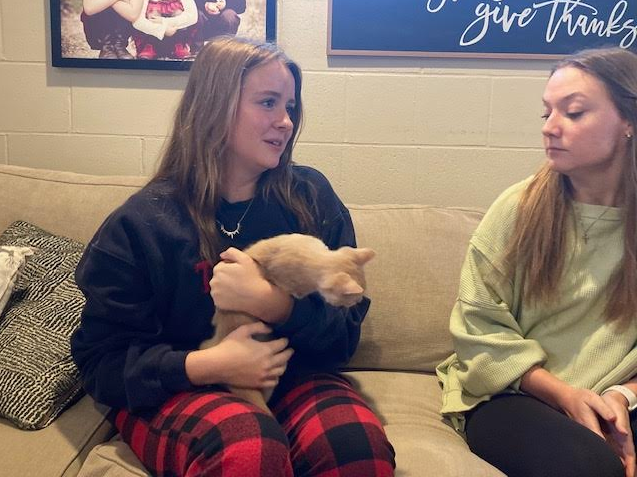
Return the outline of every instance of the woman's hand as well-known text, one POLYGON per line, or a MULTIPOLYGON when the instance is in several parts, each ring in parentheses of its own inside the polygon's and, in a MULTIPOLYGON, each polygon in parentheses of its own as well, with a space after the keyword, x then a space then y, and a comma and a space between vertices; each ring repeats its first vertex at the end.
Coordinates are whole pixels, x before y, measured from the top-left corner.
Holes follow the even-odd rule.
POLYGON ((617 419, 616 409, 610 407, 604 399, 593 391, 585 389, 579 389, 568 386, 568 388, 561 394, 557 400, 558 405, 570 418, 586 427, 597 434, 604 439, 607 439, 602 430, 602 423, 614 426, 617 419))
POLYGON ((250 256, 235 248, 230 248, 219 255, 222 259, 213 269, 213 275, 210 281, 211 295, 216 307, 227 310, 240 311, 252 314, 256 302, 260 301, 265 294, 269 283, 264 279, 258 266, 250 256))
POLYGON ((620 458, 624 466, 627 477, 635 477, 635 467, 636 463, 635 450, 626 401, 623 395, 612 391, 601 397, 591 390, 571 388, 570 392, 566 394, 560 404, 565 413, 570 417, 602 437, 620 458))
POLYGON ((636 463, 635 448, 630 423, 629 413, 627 409, 628 403, 626 399, 621 393, 614 391, 609 391, 601 397, 608 407, 612 409, 616 417, 614 421, 610 422, 604 421, 601 427, 607 441, 614 451, 621 459, 626 472, 626 477, 635 477, 636 471, 636 463))
POLYGON ((538 398, 553 407, 566 413, 570 418, 586 427, 604 439, 600 424, 601 421, 612 422, 616 419, 615 413, 598 394, 586 389, 577 389, 562 381, 540 366, 535 365, 521 377, 520 389, 538 398))
POLYGON ((288 347, 288 339, 282 338, 267 342, 261 342, 253 339, 253 335, 270 333, 271 329, 262 322, 258 322, 241 326, 229 334, 218 344, 210 348, 190 352, 186 358, 186 373, 193 385, 224 384, 236 387, 261 389, 274 387, 287 368, 287 364, 294 351, 288 347))
POLYGON ((231 247, 220 254, 222 260, 213 269, 213 276, 210 282, 211 296, 217 308, 247 313, 269 323, 279 323, 284 321, 289 317, 293 304, 292 298, 286 293, 266 280, 262 275, 259 267, 250 256, 239 250, 231 247))
POLYGON ((522 390, 540 399, 553 407, 566 413, 569 417, 597 434, 610 445, 623 462, 626 472, 626 477, 635 477, 635 449, 628 415, 626 398, 619 393, 611 391, 601 396, 590 390, 574 388, 551 374, 540 366, 534 366, 523 375, 520 386, 522 390))

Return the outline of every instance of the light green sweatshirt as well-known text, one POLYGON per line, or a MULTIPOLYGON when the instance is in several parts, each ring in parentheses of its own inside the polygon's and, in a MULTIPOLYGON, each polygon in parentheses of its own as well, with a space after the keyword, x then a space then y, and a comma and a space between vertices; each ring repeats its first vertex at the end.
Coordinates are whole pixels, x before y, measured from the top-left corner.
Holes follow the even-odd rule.
POLYGON ((462 270, 458 298, 450 318, 450 327, 456 352, 437 367, 437 373, 443 387, 442 413, 451 419, 458 430, 463 430, 463 412, 499 393, 519 392, 520 378, 534 365, 541 365, 558 378, 575 387, 590 389, 599 392, 611 385, 624 382, 637 373, 637 320, 608 322, 603 315, 607 284, 623 253, 623 226, 621 209, 587 204, 575 203, 576 219, 568 218, 569 234, 564 274, 554 303, 531 305, 522 301, 520 279, 522 269, 518 269, 513 283, 505 281, 500 261, 515 225, 517 205, 522 191, 530 183, 528 179, 507 189, 493 204, 472 237, 462 270), (587 228, 588 241, 584 242, 583 233, 587 228))

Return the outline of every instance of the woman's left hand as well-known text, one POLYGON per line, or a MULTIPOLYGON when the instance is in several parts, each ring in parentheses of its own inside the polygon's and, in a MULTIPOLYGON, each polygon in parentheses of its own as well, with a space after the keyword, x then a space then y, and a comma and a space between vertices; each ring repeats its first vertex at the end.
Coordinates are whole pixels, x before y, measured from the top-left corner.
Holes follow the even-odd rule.
POLYGON ((259 302, 266 293, 269 283, 264 279, 258 266, 250 256, 235 248, 231 247, 220 254, 221 261, 213 268, 213 275, 210 281, 211 295, 216 307, 221 309, 245 312, 254 315, 259 302))
POLYGON ((636 462, 635 449, 626 399, 623 395, 615 391, 611 391, 601 396, 605 402, 615 413, 616 418, 612 422, 606 421, 602 421, 602 430, 608 443, 620 458, 624 466, 627 477, 635 477, 636 473, 636 462))

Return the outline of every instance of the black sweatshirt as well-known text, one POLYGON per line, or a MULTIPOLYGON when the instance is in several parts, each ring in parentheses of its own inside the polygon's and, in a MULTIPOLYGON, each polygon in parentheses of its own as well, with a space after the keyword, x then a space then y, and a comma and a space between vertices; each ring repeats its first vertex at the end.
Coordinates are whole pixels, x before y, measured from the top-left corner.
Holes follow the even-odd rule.
MULTIPOLYGON (((71 339, 72 355, 79 368, 84 388, 97 401, 112 407, 138 411, 160 407, 172 394, 193 388, 185 373, 186 354, 212 335, 213 302, 209 294, 208 282, 213 266, 202 259, 195 227, 184 206, 173 198, 173 184, 165 181, 149 184, 131 197, 108 217, 89 244, 76 270, 76 281, 86 298, 81 324, 71 339)), ((358 345, 361 324, 369 306, 368 298, 350 309, 337 308, 328 304, 316 293, 295 301, 291 315, 285 323, 274 327, 276 335, 288 337, 295 352, 286 372, 286 378, 310 372, 334 371, 350 359, 358 345)), ((308 182, 314 185, 317 199, 319 237, 333 250, 344 245, 355 246, 354 231, 349 213, 322 174, 308 167, 293 166, 295 183, 304 197, 310 198, 308 182)), ((240 233, 224 245, 242 249, 260 239, 300 231, 299 223, 291 212, 271 197, 266 200, 258 193, 241 225, 240 233)), ((246 208, 247 202, 231 204, 223 201, 217 214, 228 230, 233 230, 237 221, 246 208)))

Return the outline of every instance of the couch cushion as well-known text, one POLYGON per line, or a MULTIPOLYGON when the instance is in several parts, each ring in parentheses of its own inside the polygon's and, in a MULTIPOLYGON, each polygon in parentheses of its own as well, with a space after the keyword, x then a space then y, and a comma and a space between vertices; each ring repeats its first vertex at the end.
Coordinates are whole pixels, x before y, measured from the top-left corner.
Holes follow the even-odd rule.
POLYGON ((97 446, 91 451, 86 460, 77 477, 150 477, 150 475, 134 454, 128 445, 120 440, 118 435, 110 441, 97 446))
POLYGON ((0 419, 0 461, 2 465, 1 475, 27 477, 70 477, 76 475, 90 450, 97 444, 110 438, 113 433, 112 427, 105 417, 106 408, 98 406, 88 397, 84 397, 65 412, 47 428, 35 431, 26 431, 18 429, 6 420, 0 419))
POLYGON ((373 303, 363 325, 361 342, 348 368, 433 372, 436 365, 453 352, 448 328, 450 313, 458 291, 460 269, 467 249, 470 236, 479 223, 483 214, 481 210, 424 206, 378 205, 349 205, 357 236, 358 245, 373 248, 378 256, 366 266, 368 295, 373 303))
POLYGON ((369 371, 356 371, 345 373, 380 418, 389 439, 396 451, 396 477, 420 477, 425 476, 448 477, 506 477, 501 472, 472 453, 463 439, 448 425, 442 419, 439 412, 441 405, 441 391, 435 375, 416 373, 369 371))
POLYGON ((22 274, 18 277, 14 291, 0 320, 0 416, 7 418, 20 427, 27 429, 39 429, 49 424, 81 391, 78 371, 70 355, 69 337, 79 324, 84 298, 74 282, 74 270, 84 250, 84 245, 70 239, 53 235, 25 222, 16 222, 0 235, 0 245, 9 245, 32 248, 35 253, 27 262, 22 274))
POLYGON ((0 230, 4 230, 10 224, 17 220, 23 220, 37 225, 55 234, 62 235, 87 243, 108 214, 121 204, 132 194, 148 181, 148 177, 120 176, 94 176, 61 171, 52 171, 5 165, 0 165, 0 230))

